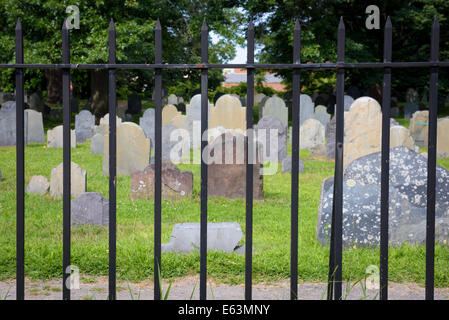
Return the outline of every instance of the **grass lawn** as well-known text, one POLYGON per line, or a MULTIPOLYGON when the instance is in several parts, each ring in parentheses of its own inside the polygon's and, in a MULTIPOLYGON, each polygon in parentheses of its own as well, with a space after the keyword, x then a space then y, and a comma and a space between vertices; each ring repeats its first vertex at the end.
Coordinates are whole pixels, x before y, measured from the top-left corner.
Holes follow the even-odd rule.
MULTIPOLYGON (((271 282, 288 278, 290 273, 290 175, 278 172, 275 176, 264 176, 264 201, 254 201, 254 239, 253 272, 254 282, 271 282)), ((129 200, 130 176, 119 176, 117 184, 117 276, 119 280, 138 281, 153 277, 153 249, 154 201, 133 201, 129 200)), ((26 275, 33 279, 48 279, 62 276, 62 200, 52 200, 48 194, 44 196, 26 195, 25 247, 26 275)), ((333 174, 333 162, 320 159, 311 159, 307 151, 302 151, 301 156, 305 161, 305 173, 300 175, 299 214, 299 262, 298 273, 301 281, 326 281, 327 273, 329 248, 321 246, 315 239, 315 233, 321 183, 323 179, 333 174)), ((16 155, 14 147, 0 147, 0 166, 3 178, 0 184, 0 279, 15 278, 16 234, 16 192, 15 163, 16 155)), ((80 268, 81 275, 108 275, 108 227, 83 226, 72 228, 72 263, 80 268)), ((175 202, 163 200, 162 215, 162 243, 168 242, 173 227, 176 223, 200 221, 200 165, 180 165, 181 169, 194 171, 194 189, 192 198, 175 202)), ((425 246, 404 245, 399 248, 391 248, 389 259, 389 280, 397 282, 413 282, 424 284, 425 274, 425 246)), ((208 256, 208 273, 215 281, 233 284, 244 282, 244 256, 209 251, 208 256)), ((72 160, 87 170, 87 190, 100 192, 103 196, 108 197, 108 178, 102 175, 102 155, 91 155, 88 142, 72 150, 72 160)), ((45 144, 31 144, 26 149, 26 185, 33 175, 43 175, 50 179, 50 170, 62 162, 62 149, 46 149, 45 144)), ((343 275, 345 279, 358 280, 364 278, 366 266, 379 264, 379 249, 354 248, 343 251, 343 275)), ((209 198, 208 216, 209 222, 220 222, 237 221, 245 230, 245 199, 232 200, 219 198, 209 198)), ((162 255, 162 276, 166 279, 199 273, 199 253, 185 254, 168 253, 162 255)), ((435 253, 435 284, 439 287, 449 287, 449 247, 437 245, 435 253)), ((439 164, 449 169, 449 159, 439 159, 439 164)))

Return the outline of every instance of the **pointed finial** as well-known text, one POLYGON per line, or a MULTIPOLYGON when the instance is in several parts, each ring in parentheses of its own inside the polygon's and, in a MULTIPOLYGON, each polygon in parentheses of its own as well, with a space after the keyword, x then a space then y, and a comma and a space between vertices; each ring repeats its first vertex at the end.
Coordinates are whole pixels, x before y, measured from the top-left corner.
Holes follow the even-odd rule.
POLYGON ((161 24, 159 18, 157 18, 155 29, 157 30, 161 30, 161 24))
POLYGON ((202 26, 202 30, 207 30, 208 29, 206 21, 206 18, 204 18, 202 26))
POLYGON ((252 19, 250 19, 248 27, 248 30, 254 30, 254 25, 252 19))
POLYGON ((339 23, 338 29, 344 30, 345 28, 345 26, 342 15, 340 18, 340 22, 339 23))
POLYGON ((440 27, 438 17, 437 19, 437 15, 436 17, 435 15, 432 28, 438 28, 440 27))
POLYGON ((385 29, 390 29, 392 28, 392 24, 391 21, 390 16, 388 16, 385 24, 385 29))
POLYGON ((115 26, 113 18, 111 18, 109 28, 109 30, 115 30, 115 26))
POLYGON ((20 17, 19 17, 16 24, 16 30, 21 30, 22 28, 22 26, 20 17))
POLYGON ((297 17, 295 20, 295 25, 294 30, 300 30, 300 25, 299 20, 297 17))
POLYGON ((67 19, 64 19, 62 26, 62 30, 64 31, 68 30, 67 25, 67 19))

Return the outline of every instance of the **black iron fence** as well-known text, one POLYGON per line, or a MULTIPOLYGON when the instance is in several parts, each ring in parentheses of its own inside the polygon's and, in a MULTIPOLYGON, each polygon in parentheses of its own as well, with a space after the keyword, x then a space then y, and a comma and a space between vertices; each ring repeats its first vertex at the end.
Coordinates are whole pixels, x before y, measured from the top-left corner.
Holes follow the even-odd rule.
MULTIPOLYGON (((109 76, 109 277, 109 299, 116 300, 116 79, 116 69, 155 69, 155 171, 154 216, 154 299, 161 300, 160 270, 161 266, 161 193, 162 125, 162 70, 167 69, 201 69, 201 137, 208 128, 208 69, 247 68, 247 107, 246 111, 247 129, 253 128, 254 91, 254 69, 292 69, 293 75, 291 205, 291 287, 291 299, 296 299, 298 291, 298 232, 299 150, 300 70, 335 70, 337 74, 336 130, 334 188, 329 262, 328 299, 342 299, 342 291, 343 152, 344 144, 344 79, 345 69, 369 68, 380 68, 384 70, 382 104, 381 199, 380 279, 380 300, 388 299, 388 250, 389 188, 390 112, 391 72, 392 68, 430 68, 430 84, 428 148, 426 249, 426 280, 425 299, 434 299, 435 194, 436 182, 436 145, 438 94, 438 73, 440 67, 449 67, 449 62, 439 62, 439 24, 436 17, 432 27, 430 60, 426 62, 392 62, 392 26, 389 17, 385 25, 384 38, 384 62, 364 63, 345 63, 345 26, 342 18, 338 27, 338 57, 336 63, 300 63, 300 26, 297 20, 294 29, 293 62, 289 64, 254 64, 254 24, 249 24, 247 36, 247 64, 208 64, 208 29, 205 20, 201 30, 201 64, 162 64, 162 29, 158 20, 155 29, 155 64, 116 64, 116 32, 112 19, 109 28, 109 60, 107 64, 70 64, 69 30, 64 22, 62 29, 62 64, 25 64, 23 57, 23 32, 20 18, 16 27, 16 64, 0 64, 0 68, 16 68, 17 170, 17 217, 16 296, 18 300, 24 299, 25 258, 24 247, 25 240, 24 199, 25 188, 24 179, 24 83, 23 70, 28 69, 62 69, 63 112, 63 299, 70 300, 70 289, 65 284, 70 275, 66 272, 70 266, 71 216, 70 191, 71 169, 70 124, 71 118, 70 95, 70 70, 75 69, 107 69, 109 76)), ((252 299, 253 178, 251 161, 246 162, 246 240, 245 263, 245 299, 252 299)), ((206 300, 207 278, 207 168, 207 164, 201 159, 200 300, 206 300)), ((252 149, 252 137, 248 136, 247 152, 252 149)), ((204 139, 201 143, 202 154, 208 143, 204 139)))

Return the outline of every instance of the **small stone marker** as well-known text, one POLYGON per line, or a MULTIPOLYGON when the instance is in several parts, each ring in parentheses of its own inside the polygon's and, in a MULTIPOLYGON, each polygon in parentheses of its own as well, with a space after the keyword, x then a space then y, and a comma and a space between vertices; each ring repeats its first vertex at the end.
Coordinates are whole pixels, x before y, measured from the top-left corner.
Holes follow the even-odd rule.
POLYGON ((109 223, 109 200, 103 197, 100 193, 94 192, 85 192, 80 195, 75 199, 71 201, 71 224, 75 226, 80 225, 92 225, 107 226, 109 223))
POLYGON ((263 144, 263 148, 259 148, 260 160, 263 163, 274 159, 274 162, 281 162, 287 155, 287 128, 277 117, 270 115, 265 115, 258 123, 255 127, 255 132, 258 138, 258 141, 263 144), (277 147, 271 146, 270 142, 271 138, 270 137, 272 134, 276 141, 277 139, 277 147), (277 153, 274 155, 271 153, 273 152, 277 153), (263 135, 265 135, 265 139, 263 139, 263 135))
POLYGON ((446 118, 442 118, 438 120, 437 125, 437 156, 441 158, 445 158, 449 157, 449 119, 447 116, 446 118))
POLYGON ((31 194, 37 194, 44 195, 48 190, 50 186, 49 182, 47 178, 43 176, 33 176, 30 181, 26 189, 26 193, 31 194))
MULTIPOLYGON (((130 122, 123 122, 117 129, 117 149, 116 153, 117 159, 117 175, 129 175, 134 172, 143 170, 148 166, 150 157, 150 140, 146 138, 144 132, 137 124, 130 122)), ((109 173, 109 134, 105 134, 104 139, 103 168, 103 174, 108 177, 109 173)))
POLYGON ((174 94, 170 94, 167 99, 167 103, 170 105, 177 105, 178 103, 178 97, 174 94))
MULTIPOLYGON (((77 197, 86 191, 87 185, 87 178, 86 171, 74 162, 71 162, 71 196, 77 197)), ((50 195, 55 198, 60 198, 63 194, 63 162, 56 167, 52 169, 51 173, 50 182, 50 195)))
MULTIPOLYGON (((63 148, 63 126, 61 125, 47 131, 47 148, 63 148)), ((75 130, 71 130, 71 148, 76 148, 76 137, 75 130)))
POLYGON ((277 96, 273 96, 266 100, 266 101, 263 107, 263 117, 269 116, 273 116, 279 119, 284 126, 287 127, 288 125, 288 108, 287 108, 285 103, 281 98, 277 96))
MULTIPOLYGON (((284 173, 291 172, 292 170, 292 155, 287 155, 285 159, 282 160, 282 172, 284 173)), ((304 162, 303 160, 299 160, 298 171, 298 173, 303 173, 304 171, 304 162)))
MULTIPOLYGON (((224 222, 222 223, 207 223, 207 250, 217 250, 231 253, 238 248, 238 242, 242 239, 243 235, 241 228, 237 222, 224 222)), ((174 226, 170 239, 170 243, 162 244, 162 252, 178 252, 187 253, 199 250, 200 246, 200 223, 181 223, 174 226)))
MULTIPOLYGON (((174 164, 169 161, 163 161, 162 164, 161 176, 162 182, 162 198, 175 200, 189 197, 192 195, 193 185, 193 173, 189 171, 181 172, 174 164)), ((147 199, 154 198, 155 170, 154 164, 151 164, 143 170, 132 174, 131 179, 131 191, 130 196, 131 200, 142 199, 147 199)))
POLYGON ((94 135, 95 121, 95 116, 92 114, 87 110, 82 110, 79 114, 75 116, 75 125, 76 141, 81 143, 86 141, 86 139, 90 138, 94 135))
POLYGON ((25 109, 26 135, 26 139, 28 143, 34 142, 37 143, 41 143, 45 142, 44 130, 42 113, 29 109, 25 109))
POLYGON ((411 88, 409 88, 406 93, 406 102, 409 103, 417 103, 419 99, 419 97, 418 93, 415 89, 411 88))
POLYGON ((301 125, 300 130, 300 149, 311 149, 319 145, 324 145, 325 141, 325 129, 323 125, 317 120, 313 119, 308 119, 301 125))
POLYGON ((415 141, 416 145, 421 146, 426 146, 427 148, 428 142, 429 116, 429 111, 418 111, 414 113, 410 121, 409 129, 411 134, 415 141))
POLYGON ((140 114, 142 111, 141 96, 136 93, 132 93, 128 98, 128 113, 133 114, 140 114))
POLYGON ((315 107, 315 109, 313 119, 317 120, 326 128, 328 122, 330 122, 331 116, 327 111, 327 107, 326 107, 322 105, 319 105, 315 107))
POLYGON ((246 108, 242 107, 239 99, 233 96, 229 95, 222 95, 217 101, 215 107, 210 110, 209 128, 213 128, 221 126, 227 129, 238 129, 242 131, 242 132, 246 132, 246 108))

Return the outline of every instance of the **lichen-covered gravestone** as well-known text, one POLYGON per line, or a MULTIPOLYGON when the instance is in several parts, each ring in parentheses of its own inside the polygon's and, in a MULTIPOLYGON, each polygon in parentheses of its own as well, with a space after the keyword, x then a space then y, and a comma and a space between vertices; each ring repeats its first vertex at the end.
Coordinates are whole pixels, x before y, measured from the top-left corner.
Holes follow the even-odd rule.
POLYGON ((270 115, 266 115, 260 119, 258 123, 255 127, 255 133, 258 137, 258 141, 263 144, 262 148, 259 148, 261 162, 264 163, 267 161, 281 162, 287 155, 287 128, 277 117, 270 115), (270 142, 272 139, 277 141, 277 146, 271 145, 270 142))
MULTIPOLYGON (((63 148, 63 126, 61 125, 47 131, 47 148, 63 148)), ((76 137, 75 130, 71 130, 71 148, 76 148, 76 137)))
POLYGON ((31 194, 38 194, 42 195, 46 193, 49 188, 50 185, 47 178, 43 176, 33 176, 30 181, 26 189, 26 193, 31 194))
MULTIPOLYGON (((390 179, 389 202, 389 242, 396 247, 406 242, 421 244, 425 242, 426 235, 427 195, 427 159, 405 147, 398 147, 390 150, 390 179)), ((381 151, 360 158, 352 162, 346 169, 344 173, 343 190, 343 245, 348 248, 354 245, 363 246, 372 246, 379 245, 380 237, 380 198, 381 176, 381 151)), ((435 240, 443 245, 449 243, 449 172, 444 168, 437 166, 436 193, 436 229, 435 240)), ((323 181, 317 224, 316 238, 324 245, 329 243, 332 212, 333 190, 333 178, 328 178, 323 181)))
MULTIPOLYGON (((217 250, 231 253, 239 248, 238 243, 242 239, 243 235, 241 228, 237 222, 224 222, 222 223, 207 223, 207 250, 217 250)), ((182 223, 174 226, 170 239, 170 243, 162 244, 162 252, 177 252, 188 253, 200 249, 200 223, 182 223)))
MULTIPOLYGON (((80 166, 73 162, 71 162, 71 196, 77 197, 86 191, 87 185, 87 179, 86 170, 82 169, 80 166)), ((52 169, 51 173, 50 182, 50 195, 55 198, 60 198, 63 194, 63 162, 56 167, 52 169)))
MULTIPOLYGON (((137 124, 130 122, 124 122, 117 129, 117 141, 116 145, 117 167, 117 175, 129 175, 136 171, 140 171, 149 165, 150 151, 150 140, 146 138, 144 132, 137 124)), ((109 173, 109 134, 106 134, 104 140, 103 167, 103 174, 108 177, 109 173)))
POLYGON ((92 225, 107 226, 109 223, 109 200, 103 197, 100 193, 94 192, 85 192, 80 195, 75 199, 71 201, 71 224, 75 226, 80 225, 92 225))
POLYGON ((86 139, 90 138, 94 135, 95 121, 95 116, 92 114, 87 110, 82 110, 80 113, 75 116, 75 125, 76 141, 81 143, 86 141, 86 139))
POLYGON ((300 149, 311 149, 317 146, 322 145, 324 146, 325 140, 325 129, 321 123, 317 120, 313 119, 308 119, 301 125, 300 130, 300 149))
POLYGON ((241 103, 239 99, 231 95, 222 95, 217 101, 215 107, 210 110, 209 124, 209 128, 222 127, 228 129, 241 130, 242 132, 246 132, 246 108, 242 107, 241 103))

